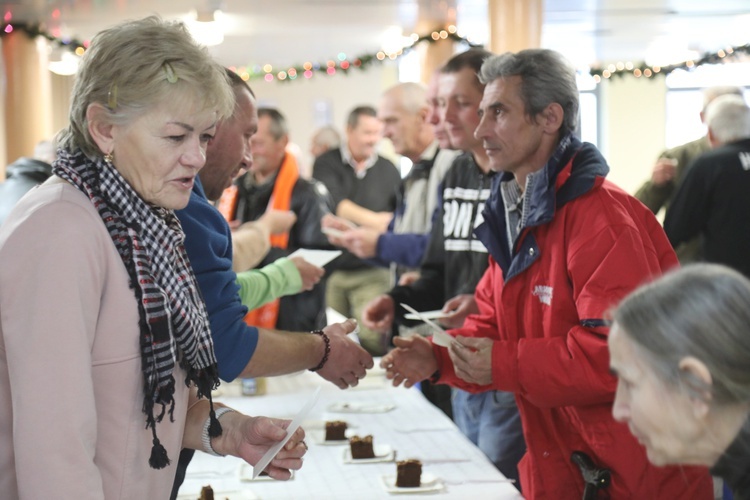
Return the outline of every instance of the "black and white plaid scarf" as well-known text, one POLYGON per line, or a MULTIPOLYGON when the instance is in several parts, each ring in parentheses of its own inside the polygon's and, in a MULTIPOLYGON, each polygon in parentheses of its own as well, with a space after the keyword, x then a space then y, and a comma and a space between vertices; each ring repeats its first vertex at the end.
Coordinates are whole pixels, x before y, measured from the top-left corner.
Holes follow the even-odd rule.
MULTIPOLYGON (((89 198, 97 210, 128 272, 138 305, 142 367, 144 378, 144 410, 147 428, 152 428, 154 446, 149 463, 155 470, 170 464, 166 452, 156 436, 156 423, 161 422, 166 412, 173 422, 175 381, 173 374, 176 362, 187 372, 185 384, 195 383, 199 397, 210 398, 211 390, 218 386, 219 380, 207 313, 183 245, 184 234, 174 211, 149 205, 138 195, 113 166, 102 159, 92 160, 79 151, 59 150, 52 172, 69 182, 89 198), (161 405, 161 410, 155 415, 156 405, 161 405)), ((211 405, 211 436, 221 435, 221 430, 211 405)))

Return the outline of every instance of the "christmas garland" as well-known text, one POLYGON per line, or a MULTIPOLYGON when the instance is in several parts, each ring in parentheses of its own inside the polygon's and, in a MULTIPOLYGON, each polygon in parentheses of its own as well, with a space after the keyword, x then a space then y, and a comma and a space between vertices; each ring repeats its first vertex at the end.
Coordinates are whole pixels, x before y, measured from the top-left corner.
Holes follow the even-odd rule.
POLYGON ((676 70, 685 70, 689 71, 706 64, 722 64, 728 59, 743 55, 750 54, 750 43, 745 45, 730 47, 718 51, 714 53, 705 53, 702 57, 666 66, 660 66, 656 65, 650 66, 642 63, 637 66, 630 62, 625 63, 621 62, 614 64, 610 64, 605 67, 594 67, 590 68, 589 72, 597 83, 601 82, 604 79, 627 76, 650 78, 660 75, 667 75, 676 70))
MULTIPOLYGON (((482 45, 471 42, 469 38, 459 34, 455 25, 423 35, 411 34, 411 44, 390 54, 383 51, 361 55, 352 59, 347 58, 343 53, 337 57, 323 62, 308 62, 276 71, 270 64, 230 68, 239 74, 244 80, 261 79, 268 81, 292 81, 301 76, 305 79, 309 79, 316 73, 324 73, 328 75, 347 74, 354 69, 364 70, 375 64, 397 59, 422 43, 435 43, 445 40, 465 44, 471 47, 477 47, 482 45)), ((650 78, 660 75, 667 75, 677 69, 690 70, 705 64, 717 64, 741 54, 750 54, 750 43, 720 50, 714 53, 706 53, 700 58, 666 66, 650 66, 644 63, 637 64, 620 62, 598 67, 590 67, 589 72, 597 83, 605 79, 627 76, 650 78)), ((74 38, 56 37, 45 30, 42 24, 29 24, 21 22, 6 22, 1 25, 0 38, 16 31, 21 31, 33 39, 40 35, 56 46, 68 49, 78 55, 82 55, 88 46, 88 41, 83 42, 74 38)))

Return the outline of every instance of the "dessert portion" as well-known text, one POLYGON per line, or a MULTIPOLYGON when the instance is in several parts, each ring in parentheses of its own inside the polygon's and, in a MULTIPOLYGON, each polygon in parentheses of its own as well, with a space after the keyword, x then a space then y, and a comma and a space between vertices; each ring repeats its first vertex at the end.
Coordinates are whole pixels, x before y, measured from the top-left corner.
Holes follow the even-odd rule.
POLYGON ((347 429, 347 423, 343 421, 327 421, 325 424, 325 441, 337 441, 346 440, 345 433, 347 429))
POLYGON ((421 483, 422 464, 421 461, 414 459, 407 459, 409 460, 397 461, 397 474, 395 486, 398 487, 420 487, 421 483))
POLYGON ((370 459, 375 457, 373 446, 373 437, 370 435, 364 437, 354 436, 349 440, 352 459, 370 459))

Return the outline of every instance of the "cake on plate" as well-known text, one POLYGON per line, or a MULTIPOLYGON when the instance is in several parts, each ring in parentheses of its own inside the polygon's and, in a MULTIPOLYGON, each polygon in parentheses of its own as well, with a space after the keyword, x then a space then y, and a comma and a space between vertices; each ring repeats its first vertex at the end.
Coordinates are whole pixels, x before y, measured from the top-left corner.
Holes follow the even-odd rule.
POLYGON ((214 500, 214 493, 212 488, 209 484, 209 486, 206 486, 202 487, 200 495, 199 500, 214 500))
POLYGON ((371 435, 360 438, 359 436, 354 436, 349 440, 352 459, 366 459, 375 458, 373 446, 373 439, 371 435))
POLYGON ((347 429, 347 423, 343 421, 327 421, 325 424, 325 441, 340 441, 346 439, 345 433, 347 429))
POLYGON ((421 483, 422 464, 421 461, 414 459, 407 459, 409 460, 397 461, 397 468, 396 487, 420 487, 421 483))

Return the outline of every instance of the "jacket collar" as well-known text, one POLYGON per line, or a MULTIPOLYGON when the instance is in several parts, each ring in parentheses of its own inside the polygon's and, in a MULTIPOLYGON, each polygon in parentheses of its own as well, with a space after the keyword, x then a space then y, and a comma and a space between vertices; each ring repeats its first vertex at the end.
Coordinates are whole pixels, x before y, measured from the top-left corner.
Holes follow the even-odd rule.
POLYGON ((739 433, 718 461, 710 470, 711 474, 722 478, 731 489, 735 495, 746 494, 750 491, 750 453, 750 417, 748 417, 739 433))
POLYGON ((475 234, 484 244, 503 270, 506 280, 525 269, 539 257, 539 251, 532 233, 528 232, 531 228, 547 224, 553 219, 556 209, 590 191, 596 186, 602 183, 609 170, 605 160, 593 145, 583 143, 570 134, 561 140, 553 154, 524 194, 524 203, 528 205, 527 217, 514 246, 515 252, 511 256, 507 233, 505 211, 500 184, 513 178, 513 174, 505 172, 493 179, 492 190, 483 212, 484 223, 475 229, 475 234))

